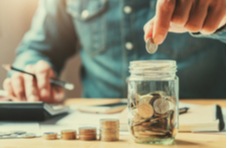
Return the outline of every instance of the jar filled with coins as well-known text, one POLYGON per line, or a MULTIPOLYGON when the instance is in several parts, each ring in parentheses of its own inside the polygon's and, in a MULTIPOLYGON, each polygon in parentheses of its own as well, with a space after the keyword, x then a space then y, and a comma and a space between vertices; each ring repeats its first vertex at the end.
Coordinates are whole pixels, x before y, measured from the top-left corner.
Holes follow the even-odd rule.
POLYGON ((129 126, 132 137, 133 140, 138 143, 161 144, 173 144, 178 128, 178 107, 179 93, 178 78, 176 75, 176 61, 170 60, 149 60, 147 61, 132 61, 129 66, 130 76, 128 80, 128 105, 129 115, 128 113, 129 126))

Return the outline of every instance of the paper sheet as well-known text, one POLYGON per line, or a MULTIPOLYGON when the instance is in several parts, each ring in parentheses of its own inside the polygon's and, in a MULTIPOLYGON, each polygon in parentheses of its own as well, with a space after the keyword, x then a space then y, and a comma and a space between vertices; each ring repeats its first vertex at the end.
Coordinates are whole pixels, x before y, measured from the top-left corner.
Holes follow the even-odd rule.
POLYGON ((40 129, 39 124, 38 122, 0 122, 0 130, 1 132, 16 131, 24 131, 28 132, 39 133, 40 129))

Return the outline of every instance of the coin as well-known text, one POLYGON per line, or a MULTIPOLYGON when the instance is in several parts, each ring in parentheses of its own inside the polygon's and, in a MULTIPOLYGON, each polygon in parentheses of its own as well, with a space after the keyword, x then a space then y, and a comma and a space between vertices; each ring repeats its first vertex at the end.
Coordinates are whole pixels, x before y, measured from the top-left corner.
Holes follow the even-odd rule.
POLYGON ((0 132, 0 136, 9 136, 13 134, 13 132, 0 132))
POLYGON ((108 138, 104 137, 106 138, 102 137, 101 136, 101 141, 107 141, 105 142, 113 141, 111 142, 116 141, 118 141, 120 139, 115 137, 113 138, 108 138))
POLYGON ((25 133, 27 134, 20 135, 17 137, 24 138, 35 138, 36 136, 36 134, 32 133, 25 133))
POLYGON ((90 140, 96 140, 97 139, 96 134, 97 136, 96 132, 96 128, 94 127, 80 127, 79 130, 79 139, 82 140, 87 140, 85 141, 90 140))
POLYGON ((96 135, 80 135, 79 138, 79 140, 89 141, 92 140, 96 140, 97 139, 96 135))
POLYGON ((153 108, 150 104, 146 103, 141 103, 143 104, 138 105, 137 110, 138 108, 138 113, 141 117, 145 118, 149 118, 153 116, 154 113, 153 108))
POLYGON ((147 39, 146 42, 146 50, 149 54, 153 54, 157 51, 158 47, 158 45, 154 44, 154 43, 153 39, 149 38, 151 39, 147 39))
POLYGON ((119 135, 119 129, 115 130, 114 129, 108 130, 104 129, 106 130, 100 130, 100 134, 105 135, 119 135))
POLYGON ((133 130, 136 131, 140 131, 149 130, 149 126, 139 125, 135 125, 137 126, 133 126, 133 130))
POLYGON ((117 119, 101 119, 100 122, 100 128, 103 129, 112 129, 115 128, 113 129, 119 128, 119 120, 117 119))
POLYGON ((47 140, 53 140, 57 139, 57 133, 53 132, 46 132, 43 134, 43 138, 47 140))
POLYGON ((74 130, 65 130, 61 131, 61 138, 65 140, 71 140, 76 139, 76 131, 74 130))
POLYGON ((13 134, 19 135, 26 134, 26 131, 13 131, 12 130, 13 134))
POLYGON ((101 131, 100 133, 100 137, 101 141, 115 141, 119 140, 119 131, 113 132, 101 131))
POLYGON ((96 134, 96 128, 94 127, 80 127, 79 130, 79 135, 83 134, 87 135, 88 134, 96 134))
POLYGON ((170 107, 169 104, 170 103, 166 100, 164 99, 157 99, 156 101, 155 99, 153 106, 156 113, 160 114, 164 114, 168 112, 170 107))
POLYGON ((147 119, 142 118, 139 114, 138 115, 138 109, 134 109, 137 110, 137 112, 134 114, 133 119, 133 125, 137 125, 142 123, 146 121, 147 119))
POLYGON ((101 119, 100 122, 100 137, 101 141, 115 141, 119 140, 119 120, 117 119, 101 119))
POLYGON ((152 100, 153 96, 151 94, 148 94, 140 96, 140 102, 143 103, 141 102, 145 103, 148 103, 152 100))

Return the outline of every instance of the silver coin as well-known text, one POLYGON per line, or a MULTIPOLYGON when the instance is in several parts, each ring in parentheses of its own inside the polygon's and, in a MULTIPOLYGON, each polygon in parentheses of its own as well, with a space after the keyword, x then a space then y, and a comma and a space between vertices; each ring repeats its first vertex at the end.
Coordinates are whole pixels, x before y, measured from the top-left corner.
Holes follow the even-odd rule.
POLYGON ((164 99, 158 99, 154 101, 153 107, 156 113, 160 114, 164 114, 168 112, 170 108, 169 103, 170 102, 164 99))
POLYGON ((154 44, 152 39, 147 39, 146 42, 146 50, 149 54, 153 54, 157 51, 158 47, 158 45, 154 44))
POLYGON ((12 130, 13 134, 18 135, 26 134, 26 131, 13 131, 12 130))
POLYGON ((32 133, 25 133, 27 134, 19 135, 17 136, 20 138, 33 138, 37 137, 36 134, 32 133))
POLYGON ((0 132, 0 137, 3 136, 9 136, 13 134, 13 132, 0 132))

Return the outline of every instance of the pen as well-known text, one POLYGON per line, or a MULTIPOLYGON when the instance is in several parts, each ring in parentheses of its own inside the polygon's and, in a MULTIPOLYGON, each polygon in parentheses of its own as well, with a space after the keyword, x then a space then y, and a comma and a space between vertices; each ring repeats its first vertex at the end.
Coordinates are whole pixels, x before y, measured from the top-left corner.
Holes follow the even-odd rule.
MULTIPOLYGON (((74 85, 70 83, 59 80, 54 78, 50 78, 50 83, 56 85, 60 86, 65 89, 69 90, 73 90, 74 89, 74 85)), ((36 78, 36 75, 34 74, 20 69, 12 66, 10 65, 2 65, 3 68, 7 70, 7 71, 12 70, 23 73, 29 75, 34 76, 32 77, 36 78)))
POLYGON ((189 107, 181 107, 183 108, 179 108, 179 113, 180 115, 186 113, 187 113, 187 112, 189 109, 189 107))

